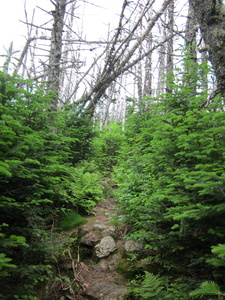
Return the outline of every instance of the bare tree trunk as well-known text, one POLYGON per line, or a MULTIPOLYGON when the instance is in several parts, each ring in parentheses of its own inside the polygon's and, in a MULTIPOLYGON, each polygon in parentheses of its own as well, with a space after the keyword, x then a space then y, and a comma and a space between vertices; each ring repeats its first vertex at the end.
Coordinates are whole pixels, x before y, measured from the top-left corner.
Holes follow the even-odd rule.
POLYGON ((55 0, 54 5, 55 5, 55 9, 52 13, 54 19, 51 37, 51 47, 49 57, 48 76, 49 90, 53 91, 57 94, 55 94, 51 104, 51 110, 57 110, 59 92, 60 90, 60 79, 61 71, 60 67, 62 51, 62 41, 63 31, 64 19, 66 8, 66 0, 55 0))
MULTIPOLYGON (((173 71, 174 66, 173 65, 174 46, 174 42, 172 38, 167 42, 166 67, 166 71, 167 75, 171 74, 173 71)), ((168 25, 167 31, 169 35, 173 35, 172 34, 174 30, 174 0, 172 0, 169 6, 168 7, 168 22, 167 27, 168 25)), ((173 83, 169 77, 167 80, 166 89, 168 92, 172 92, 171 88, 168 86, 173 83)))
MULTIPOLYGON (((148 96, 152 96, 152 52, 150 52, 149 55, 146 56, 145 67, 145 74, 144 91, 144 95, 148 96)), ((153 49, 152 48, 152 34, 151 32, 147 38, 147 50, 153 49)))
MULTIPOLYGON (((68 96, 70 93, 70 89, 69 89, 71 81, 72 81, 73 69, 75 68, 71 68, 69 74, 67 74, 66 69, 62 69, 60 75, 60 92, 59 96, 61 101, 64 104, 69 104, 67 100, 68 96)), ((66 41, 70 41, 72 38, 72 31, 74 20, 74 15, 76 3, 76 0, 72 3, 69 13, 69 18, 66 35, 65 38, 66 41)), ((62 54, 62 62, 63 64, 67 64, 69 60, 69 57, 72 56, 71 63, 73 60, 74 65, 76 64, 76 60, 73 56, 73 48, 72 48, 70 43, 66 43, 64 50, 62 54)))
POLYGON ((188 59, 190 60, 190 65, 187 67, 186 72, 189 73, 191 72, 192 74, 185 83, 186 86, 192 87, 192 94, 196 96, 197 86, 197 78, 198 77, 194 76, 195 64, 197 61, 197 33, 198 27, 193 8, 192 6, 189 6, 188 14, 187 18, 185 34, 185 39, 187 50, 188 59))
MULTIPOLYGON (((137 84, 138 100, 138 105, 141 106, 142 99, 143 95, 142 88, 143 90, 143 74, 142 65, 142 61, 140 61, 136 67, 137 74, 136 76, 137 80, 137 84)), ((139 49, 139 53, 141 56, 142 51, 142 47, 140 47, 139 49)))
POLYGON ((205 42, 207 48, 209 53, 209 58, 212 64, 217 80, 218 91, 224 96, 225 96, 225 41, 225 9, 224 5, 221 0, 189 0, 189 2, 194 11, 195 15, 200 26, 201 32, 205 42))
POLYGON ((7 54, 5 55, 6 59, 3 66, 3 70, 5 73, 9 73, 9 66, 14 53, 13 48, 13 42, 11 42, 11 43, 8 50, 7 49, 7 54))
POLYGON ((197 61, 197 42, 196 35, 198 28, 196 19, 194 13, 193 7, 191 6, 189 6, 188 14, 187 18, 186 27, 185 37, 186 45, 188 48, 188 50, 190 58, 191 59, 195 62, 197 61))
MULTIPOLYGON (((157 88, 157 92, 156 90, 157 95, 160 95, 164 93, 165 89, 165 78, 164 78, 166 71, 166 45, 164 44, 163 43, 160 47, 159 53, 158 64, 158 77, 157 88)), ((163 36, 165 37, 166 35, 166 30, 164 26, 162 29, 163 36)))
POLYGON ((100 113, 100 130, 102 130, 104 126, 106 126, 108 123, 109 112, 109 108, 111 103, 110 98, 107 98, 106 101, 102 101, 102 103, 100 113))
MULTIPOLYGON (((136 66, 136 73, 137 87, 137 91, 138 103, 140 109, 141 105, 143 94, 143 74, 142 65, 142 61, 140 61, 136 66)), ((141 44, 139 48, 139 54, 137 55, 141 56, 143 52, 143 44, 141 44)), ((141 20, 140 25, 140 29, 139 27, 140 33, 137 34, 140 35, 142 31, 143 25, 143 20, 141 20)))

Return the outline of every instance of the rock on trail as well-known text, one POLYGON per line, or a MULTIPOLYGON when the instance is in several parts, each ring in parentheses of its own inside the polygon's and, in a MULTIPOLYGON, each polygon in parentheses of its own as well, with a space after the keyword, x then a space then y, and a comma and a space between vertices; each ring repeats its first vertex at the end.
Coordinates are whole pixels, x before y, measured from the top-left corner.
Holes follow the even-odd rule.
POLYGON ((80 300, 88 299, 97 300, 122 300, 126 298, 127 291, 126 282, 118 272, 117 274, 117 266, 122 256, 121 252, 125 250, 124 246, 125 242, 123 235, 119 229, 112 225, 113 214, 116 215, 116 204, 114 200, 109 198, 105 201, 101 201, 94 209, 95 216, 88 217, 88 221, 80 230, 80 253, 85 252, 89 253, 80 264, 79 271, 79 279, 82 289, 77 295, 75 299, 80 300))

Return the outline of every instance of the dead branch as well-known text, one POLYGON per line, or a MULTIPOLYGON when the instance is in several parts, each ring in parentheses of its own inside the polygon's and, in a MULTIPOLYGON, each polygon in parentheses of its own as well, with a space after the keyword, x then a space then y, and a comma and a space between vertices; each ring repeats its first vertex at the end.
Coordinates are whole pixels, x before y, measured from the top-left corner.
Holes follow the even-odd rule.
MULTIPOLYGON (((126 70, 133 66, 142 59, 155 49, 159 47, 163 43, 160 43, 153 48, 146 52, 142 54, 142 56, 138 58, 131 63, 129 63, 134 54, 140 45, 150 33, 152 29, 155 25, 157 21, 166 9, 169 4, 170 4, 171 0, 166 0, 162 5, 161 9, 157 12, 150 22, 143 34, 138 38, 136 42, 131 49, 129 49, 126 55, 123 60, 116 65, 105 66, 100 76, 98 81, 91 91, 85 96, 85 101, 89 101, 88 105, 86 109, 86 112, 93 114, 93 111, 98 101, 102 96, 113 81, 126 70)), ((120 60, 119 57, 114 57, 113 61, 116 62, 120 60)), ((168 40, 169 38, 165 39, 168 40)))
POLYGON ((28 51, 28 49, 30 45, 30 43, 35 39, 33 38, 29 38, 26 43, 24 47, 20 57, 18 61, 18 63, 15 69, 14 68, 14 73, 18 74, 18 72, 20 68, 22 65, 24 58, 26 55, 28 51))
POLYGON ((52 31, 52 29, 50 28, 46 28, 41 26, 35 25, 32 23, 27 22, 20 20, 18 20, 22 23, 33 27, 44 30, 52 31))

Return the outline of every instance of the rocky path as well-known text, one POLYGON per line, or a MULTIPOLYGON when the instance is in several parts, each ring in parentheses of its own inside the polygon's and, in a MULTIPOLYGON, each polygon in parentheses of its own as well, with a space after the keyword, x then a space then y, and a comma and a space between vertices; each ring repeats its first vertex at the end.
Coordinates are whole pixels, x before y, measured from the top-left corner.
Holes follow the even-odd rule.
MULTIPOLYGON (((70 248, 64 256, 63 261, 59 268, 61 276, 70 278, 70 282, 64 281, 60 283, 62 292, 57 300, 83 300, 87 299, 94 300, 123 300, 127 299, 127 283, 124 274, 129 274, 129 257, 132 252, 140 253, 143 250, 142 243, 125 239, 127 231, 127 227, 119 222, 117 214, 116 201, 113 197, 107 196, 105 201, 100 201, 93 210, 94 214, 87 218, 87 223, 75 229, 68 233, 68 237, 78 237, 79 243, 78 247, 76 243, 76 248, 70 248)), ((107 181, 103 183, 109 191, 114 189, 110 186, 110 182, 107 181)))
POLYGON ((116 212, 116 203, 113 198, 107 197, 106 201, 100 201, 94 209, 95 215, 88 218, 88 222, 80 228, 79 264, 77 265, 76 272, 77 280, 81 289, 76 294, 75 299, 82 300, 86 299, 107 300, 121 300, 126 298, 127 289, 125 280, 123 278, 117 271, 119 263, 125 248, 125 242, 124 238, 125 232, 125 226, 119 225, 116 212))

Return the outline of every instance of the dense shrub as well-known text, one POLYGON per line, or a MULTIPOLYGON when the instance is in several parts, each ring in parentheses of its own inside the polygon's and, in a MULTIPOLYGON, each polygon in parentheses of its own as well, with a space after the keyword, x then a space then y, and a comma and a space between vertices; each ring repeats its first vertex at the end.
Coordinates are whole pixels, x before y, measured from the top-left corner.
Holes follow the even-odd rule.
MULTIPOLYGON (((131 237, 144 240, 146 244, 146 255, 150 262, 148 271, 164 277, 170 275, 171 283, 181 279, 184 285, 182 290, 187 293, 200 282, 206 280, 216 280, 224 288, 224 260, 211 252, 219 244, 225 244, 224 222, 225 218, 224 194, 225 170, 224 158, 225 136, 224 126, 225 114, 221 98, 217 98, 207 108, 201 107, 207 96, 206 91, 202 90, 201 75, 205 70, 205 66, 185 60, 184 65, 184 72, 173 78, 173 83, 170 87, 171 92, 161 96, 157 104, 151 106, 139 128, 133 135, 133 145, 128 145, 123 156, 123 163, 115 170, 119 187, 119 203, 121 214, 121 219, 132 226, 131 237)), ((142 287, 138 292, 146 289, 149 276, 147 272, 142 287)), ((173 291, 178 288, 178 284, 173 286, 173 291)), ((182 299, 178 296, 172 299, 182 299)), ((141 118, 139 113, 136 118, 141 118)), ((159 295, 157 299, 161 299, 159 295)))
POLYGON ((18 77, 0 73, 0 199, 0 238, 1 242, 0 265, 0 279, 1 283, 0 294, 0 299, 34 299, 35 290, 39 283, 45 281, 52 275, 55 258, 63 248, 63 241, 57 242, 56 232, 54 230, 54 225, 57 221, 58 217, 72 209, 85 211, 89 211, 91 206, 101 197, 101 189, 96 181, 100 178, 96 175, 87 173, 81 168, 75 169, 73 165, 85 157, 89 142, 81 140, 85 125, 91 136, 92 129, 88 128, 88 124, 84 122, 80 134, 79 127, 80 121, 76 114, 67 111, 50 112, 48 106, 52 95, 39 86, 32 82, 23 80, 18 77))
POLYGON ((92 145, 92 155, 93 153, 92 159, 101 171, 108 173, 112 171, 114 166, 118 164, 118 158, 121 150, 125 141, 125 137, 123 133, 121 124, 114 124, 113 122, 103 128, 103 130, 98 132, 93 140, 92 145))

